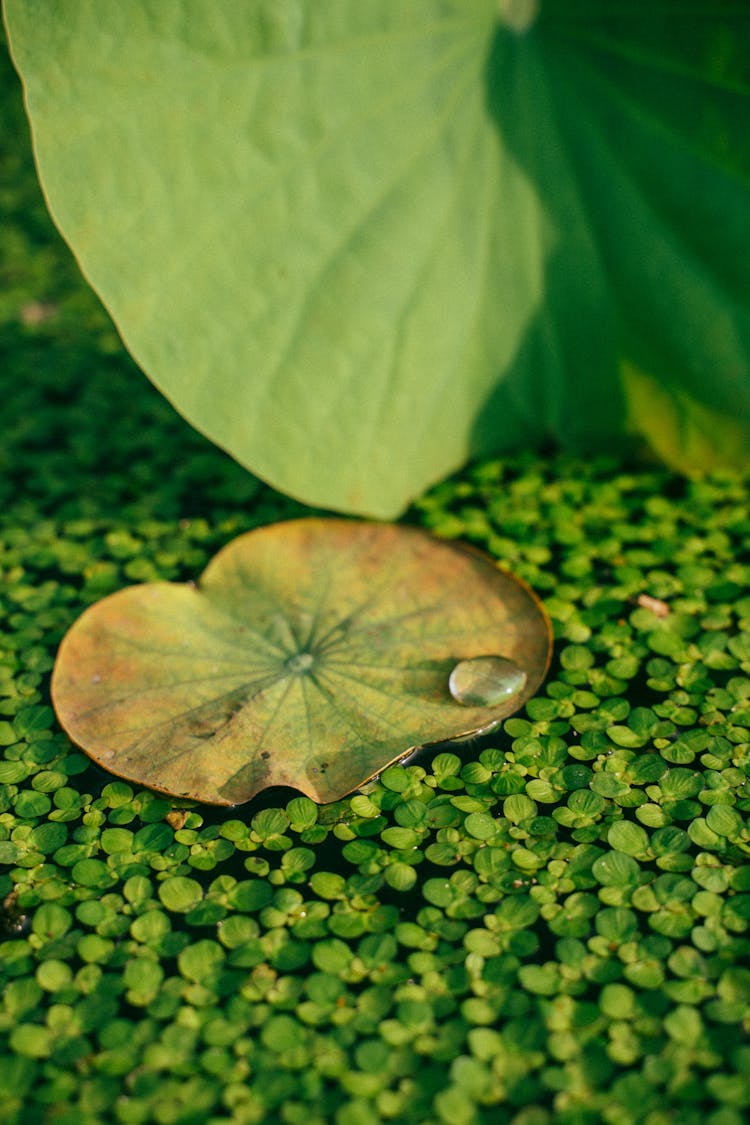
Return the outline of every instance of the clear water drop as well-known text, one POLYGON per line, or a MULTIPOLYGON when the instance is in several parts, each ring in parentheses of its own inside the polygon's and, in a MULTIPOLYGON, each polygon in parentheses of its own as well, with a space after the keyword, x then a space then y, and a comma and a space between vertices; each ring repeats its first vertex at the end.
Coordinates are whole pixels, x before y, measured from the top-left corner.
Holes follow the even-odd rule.
POLYGON ((293 655, 286 660, 285 665, 286 669, 291 673, 297 675, 303 675, 311 669, 315 659, 312 653, 306 652, 301 652, 293 655))
POLYGON ((467 706, 492 706, 505 701, 522 691, 527 681, 526 673, 513 660, 497 655, 486 655, 460 661, 453 669, 449 678, 449 689, 452 696, 457 702, 467 706))

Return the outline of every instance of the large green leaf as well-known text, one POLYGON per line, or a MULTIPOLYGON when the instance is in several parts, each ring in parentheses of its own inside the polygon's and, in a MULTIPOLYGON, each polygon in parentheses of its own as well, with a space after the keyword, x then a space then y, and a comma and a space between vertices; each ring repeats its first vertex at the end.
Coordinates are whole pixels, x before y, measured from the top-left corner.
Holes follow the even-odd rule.
POLYGON ((639 432, 665 458, 685 469, 748 459, 750 447, 750 245, 750 159, 747 154, 749 7, 745 0, 655 0, 650 5, 613 0, 294 0, 132 0, 119 5, 86 0, 4 0, 13 54, 25 83, 39 168, 52 213, 143 369, 194 425, 275 486, 316 504, 382 516, 397 514, 415 494, 474 454, 553 439, 573 448, 609 445, 628 428, 639 432))
POLYGON ((521 706, 543 680, 552 647, 548 619, 530 592, 483 555, 436 539, 417 529, 339 520, 308 519, 275 524, 240 536, 220 552, 204 573, 199 586, 158 583, 124 588, 88 609, 66 635, 53 672, 52 693, 58 717, 71 737, 108 770, 168 792, 220 804, 240 803, 274 783, 295 786, 317 800, 335 800, 418 745, 461 737, 492 726, 521 706))

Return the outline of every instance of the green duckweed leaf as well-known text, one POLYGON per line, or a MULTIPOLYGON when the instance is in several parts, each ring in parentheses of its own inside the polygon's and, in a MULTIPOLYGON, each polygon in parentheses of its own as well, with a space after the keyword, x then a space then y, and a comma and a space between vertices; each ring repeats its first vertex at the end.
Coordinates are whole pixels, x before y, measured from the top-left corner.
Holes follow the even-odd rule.
POLYGON ((44 940, 59 938, 68 931, 72 922, 72 918, 69 911, 56 903, 44 903, 35 913, 32 925, 35 933, 44 940))
POLYGON ((703 1031, 703 1026, 699 1013, 692 1007, 680 1005, 667 1014, 664 1021, 665 1030, 672 1039, 691 1048, 696 1045, 703 1031))
POLYGON ((740 836, 744 826, 744 821, 741 815, 733 807, 726 805, 715 805, 710 807, 706 816, 706 822, 709 828, 719 836, 735 839, 740 836))
POLYGON ((195 942, 180 953, 178 957, 178 964, 181 974, 191 980, 199 983, 210 978, 224 961, 225 953, 220 944, 210 939, 203 939, 195 942))
POLYGON ((540 965, 532 964, 523 965, 520 969, 518 975, 521 985, 530 992, 544 996, 554 996, 559 989, 559 969, 556 964, 549 962, 540 965))
POLYGON ((601 856, 595 860, 592 866, 592 873, 599 883, 605 886, 622 887, 635 885, 638 879, 639 871, 639 866, 631 856, 618 851, 613 851, 601 856))
MULTIPOLYGON (((417 745, 455 738, 493 726, 532 695, 544 676, 551 649, 547 618, 529 591, 483 556, 441 541, 415 529, 337 520, 307 519, 264 527, 233 540, 208 566, 198 586, 161 583, 126 588, 88 609, 63 640, 53 674, 52 699, 65 730, 95 760, 113 772, 164 791, 219 804, 238 804, 269 785, 294 785, 319 802, 335 800, 417 745), (449 692, 449 676, 457 662, 498 653, 523 672, 525 684, 489 706, 460 705, 449 692)), ((291 847, 289 814, 267 809, 252 818, 252 832, 272 850, 291 847)), ((296 804, 291 812, 306 823, 307 806, 296 804)), ((130 836, 111 835, 112 847, 129 844, 130 836)))
POLYGON ((30 1024, 22 1024, 13 1028, 10 1035, 9 1042, 10 1047, 20 1055, 32 1058, 46 1058, 52 1051, 52 1033, 49 1028, 30 1024))
POLYGON ((628 821, 619 821, 610 826, 607 838, 610 845, 618 851, 634 857, 644 856, 649 845, 649 837, 645 830, 640 826, 628 821))
POLYGON ((202 888, 196 880, 183 876, 174 876, 167 879, 159 885, 158 893, 161 901, 171 911, 182 913, 186 913, 196 906, 201 900, 203 896, 202 888))
POLYGON ((164 977, 164 971, 158 963, 144 957, 139 957, 125 963, 123 970, 123 981, 129 993, 130 1002, 138 1002, 146 998, 152 999, 158 990, 164 977))
POLYGON ((750 1004, 750 970, 743 966, 735 966, 727 969, 722 973, 717 986, 718 995, 724 1000, 734 1003, 750 1004))
MULTIPOLYGON (((74 15, 51 0, 5 0, 14 58, 25 82, 40 172, 52 213, 137 361, 192 424, 273 485, 315 504, 388 518, 473 453, 521 447, 553 435, 569 446, 610 443, 626 422, 672 463, 684 468, 747 460, 750 441, 749 319, 746 217, 750 200, 746 151, 747 90, 742 59, 746 15, 743 4, 690 4, 675 18, 668 0, 630 9, 585 0, 502 3, 492 0, 370 0, 368 4, 258 3, 249 12, 231 2, 131 0, 102 14, 96 0, 78 0, 74 15)), ((680 639, 658 635, 654 652, 674 652, 680 639)))
POLYGON ((388 867, 385 872, 385 881, 392 888, 397 891, 407 891, 414 887, 417 881, 418 877, 417 873, 413 867, 404 862, 396 862, 388 867))
POLYGON ((47 992, 57 992, 69 986, 73 976, 72 968, 64 962, 53 959, 49 959, 42 962, 36 972, 36 979, 41 987, 47 992))

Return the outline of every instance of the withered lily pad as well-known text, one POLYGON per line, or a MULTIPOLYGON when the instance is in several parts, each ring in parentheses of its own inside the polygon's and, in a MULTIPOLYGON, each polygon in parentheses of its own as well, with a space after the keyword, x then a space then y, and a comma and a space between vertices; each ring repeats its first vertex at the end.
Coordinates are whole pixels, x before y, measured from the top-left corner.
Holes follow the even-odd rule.
MULTIPOLYGON (((113 773, 172 794, 218 804, 240 804, 270 785, 291 785, 320 802, 338 799, 414 747, 461 737, 486 729, 521 706, 537 690, 548 666, 551 644, 549 621, 532 593, 484 556, 411 528, 334 519, 303 519, 264 527, 234 539, 208 566, 199 585, 158 583, 125 588, 88 609, 67 633, 58 655, 52 682, 53 703, 65 731, 97 762, 113 773), (490 706, 475 705, 476 691, 462 704, 448 685, 456 664, 487 656, 502 657, 496 667, 517 669, 506 691, 489 691, 490 706)), ((491 663, 478 662, 480 699, 491 663)))

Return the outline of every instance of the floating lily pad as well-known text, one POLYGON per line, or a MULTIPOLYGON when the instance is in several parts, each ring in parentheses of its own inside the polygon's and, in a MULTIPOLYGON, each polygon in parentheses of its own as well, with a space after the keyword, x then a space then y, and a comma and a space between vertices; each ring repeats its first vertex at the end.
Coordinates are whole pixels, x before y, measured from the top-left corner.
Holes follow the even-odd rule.
POLYGON ((462 737, 489 728, 522 705, 538 688, 548 664, 552 639, 547 617, 530 591, 480 553, 440 541, 416 529, 342 520, 306 519, 267 526, 236 538, 209 564, 199 584, 156 583, 123 589, 87 610, 63 639, 53 674, 52 693, 58 717, 71 738, 101 765, 119 775, 167 792, 222 805, 243 802, 268 785, 291 785, 320 802, 335 800, 417 746, 462 737), (501 657, 519 668, 518 690, 487 706, 463 705, 452 696, 448 683, 456 664, 477 659, 484 681, 487 655, 501 657))

